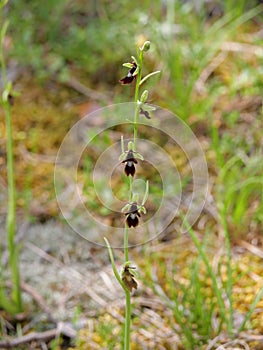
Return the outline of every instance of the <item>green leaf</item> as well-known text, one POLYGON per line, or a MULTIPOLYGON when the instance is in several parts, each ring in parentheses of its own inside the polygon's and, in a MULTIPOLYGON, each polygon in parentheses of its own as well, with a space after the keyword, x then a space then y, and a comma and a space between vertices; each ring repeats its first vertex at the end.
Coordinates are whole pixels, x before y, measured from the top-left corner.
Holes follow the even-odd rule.
POLYGON ((113 271, 116 278, 119 283, 126 293, 127 290, 128 291, 127 287, 125 285, 121 279, 121 278, 116 267, 112 250, 108 240, 104 236, 104 240, 108 249, 109 254, 112 266, 113 271))
POLYGON ((263 295, 263 286, 259 291, 249 309, 245 316, 245 317, 241 325, 238 330, 238 332, 242 332, 244 329, 247 322, 251 317, 256 307, 261 299, 263 295))
POLYGON ((10 300, 7 296, 4 288, 1 287, 0 290, 0 307, 4 309, 9 313, 13 315, 17 313, 18 311, 18 309, 15 303, 10 300))

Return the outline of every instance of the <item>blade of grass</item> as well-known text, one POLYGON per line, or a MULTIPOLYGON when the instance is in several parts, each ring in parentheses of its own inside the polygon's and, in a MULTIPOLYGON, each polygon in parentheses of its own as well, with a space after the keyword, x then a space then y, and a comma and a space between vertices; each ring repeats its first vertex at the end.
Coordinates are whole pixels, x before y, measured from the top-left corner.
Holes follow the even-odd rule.
POLYGON ((196 235, 190 225, 185 221, 183 216, 181 215, 182 220, 184 220, 184 223, 197 249, 205 264, 208 273, 212 281, 212 284, 214 292, 215 292, 219 308, 219 311, 221 318, 225 323, 227 326, 229 323, 229 321, 226 315, 226 309, 223 298, 221 290, 219 289, 216 277, 209 262, 208 257, 203 249, 203 248, 196 235))
MULTIPOLYGON (((12 286, 12 294, 13 300, 17 307, 18 311, 23 311, 20 284, 20 279, 18 257, 18 250, 15 243, 16 227, 16 193, 14 175, 14 163, 13 140, 12 120, 11 109, 8 97, 11 89, 11 86, 7 79, 6 64, 4 54, 3 43, 9 23, 5 20, 2 24, 0 43, 0 57, 2 72, 2 76, 4 91, 3 90, 2 103, 6 120, 7 144, 7 168, 8 190, 8 207, 6 227, 7 233, 7 239, 9 254, 9 265, 11 270, 12 286)), ((2 20, 2 12, 1 14, 1 22, 2 20)))
POLYGON ((243 321, 241 325, 238 330, 238 332, 242 332, 244 329, 247 322, 251 317, 257 305, 261 299, 263 295, 263 287, 262 287, 256 296, 253 302, 250 307, 249 311, 247 312, 243 321))

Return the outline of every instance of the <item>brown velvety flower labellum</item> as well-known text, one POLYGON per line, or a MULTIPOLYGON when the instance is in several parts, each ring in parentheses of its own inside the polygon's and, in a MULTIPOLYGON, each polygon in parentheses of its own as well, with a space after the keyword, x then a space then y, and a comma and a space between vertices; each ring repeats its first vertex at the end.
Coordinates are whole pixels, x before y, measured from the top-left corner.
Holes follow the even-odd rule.
POLYGON ((136 79, 136 75, 134 75, 132 74, 136 71, 137 67, 137 64, 134 62, 132 62, 133 67, 130 69, 125 77, 119 80, 119 82, 123 85, 129 84, 133 82, 134 79, 136 79))
POLYGON ((134 176, 135 172, 135 165, 133 165, 138 163, 138 162, 135 158, 132 150, 129 150, 129 151, 125 159, 125 160, 122 161, 122 163, 127 163, 125 164, 125 168, 124 170, 126 175, 129 176, 129 175, 134 176))
POLYGON ((126 175, 129 176, 129 175, 134 176, 135 172, 135 170, 136 170, 133 162, 129 161, 128 161, 125 166, 124 170, 126 175))
POLYGON ((135 202, 133 202, 128 212, 124 214, 127 216, 126 221, 127 224, 129 228, 138 226, 139 222, 139 217, 141 217, 140 212, 139 214, 137 203, 135 202))

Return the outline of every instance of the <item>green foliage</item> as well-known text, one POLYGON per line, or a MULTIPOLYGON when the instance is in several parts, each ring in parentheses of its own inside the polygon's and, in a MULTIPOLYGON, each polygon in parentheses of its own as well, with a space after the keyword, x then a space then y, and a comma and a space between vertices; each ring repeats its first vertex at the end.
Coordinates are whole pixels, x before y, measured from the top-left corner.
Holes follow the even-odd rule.
POLYGON ((106 348, 114 350, 115 346, 118 342, 119 335, 118 334, 116 331, 116 325, 115 325, 110 322, 103 321, 99 323, 97 331, 99 336, 101 337, 101 339, 105 340, 107 339, 106 343, 103 345, 108 347, 106 348))
POLYGON ((225 338, 227 332, 231 340, 233 333, 237 338, 239 333, 247 327, 253 313, 263 294, 263 288, 259 288, 257 294, 253 297, 251 302, 242 318, 242 322, 234 327, 233 323, 233 316, 239 314, 240 310, 235 310, 229 306, 230 302, 228 289, 229 285, 229 278, 231 278, 231 286, 238 286, 241 279, 245 276, 250 274, 253 269, 249 265, 246 271, 238 272, 238 262, 231 261, 231 276, 229 276, 228 265, 228 258, 223 253, 214 260, 212 256, 216 245, 215 237, 211 238, 212 232, 208 229, 205 236, 201 242, 196 232, 189 227, 189 233, 196 249, 181 237, 176 237, 172 250, 158 251, 145 248, 140 277, 145 285, 151 289, 154 295, 161 299, 166 308, 170 310, 172 314, 169 318, 169 327, 179 336, 180 342, 179 348, 195 350, 200 349, 215 337, 223 333, 225 338))
MULTIPOLYGON (((201 244, 193 230, 188 230, 198 252, 186 280, 174 280, 178 261, 175 254, 169 268, 161 256, 156 255, 154 263, 146 258, 145 282, 164 300, 174 317, 172 327, 176 333, 175 321, 179 326, 185 348, 190 349, 199 348, 211 338, 226 330, 231 335, 233 328, 232 286, 235 281, 233 276, 230 241, 230 237, 246 235, 251 229, 259 233, 263 223, 263 184, 261 115, 257 112, 252 124, 245 124, 245 129, 240 128, 242 114, 237 108, 227 111, 220 104, 220 98, 225 98, 227 102, 236 96, 243 98, 262 94, 262 71, 260 54, 256 59, 246 60, 246 50, 230 54, 222 49, 224 42, 231 41, 243 42, 246 38, 238 36, 249 22, 254 32, 252 18, 260 19, 262 8, 256 7, 257 1, 238 1, 227 0, 218 2, 219 13, 210 17, 205 5, 196 5, 190 1, 171 0, 164 2, 143 1, 139 4, 122 1, 82 1, 48 0, 43 2, 16 0, 3 7, 8 1, 1 1, 0 5, 9 21, 9 33, 13 42, 8 54, 20 64, 30 67, 40 80, 51 79, 63 81, 75 74, 97 87, 102 83, 116 83, 121 72, 120 63, 131 54, 130 50, 141 35, 151 39, 156 44, 151 47, 151 58, 146 65, 146 76, 136 86, 136 103, 140 96, 142 104, 153 97, 146 92, 139 96, 139 84, 144 82, 147 90, 154 74, 148 72, 162 67, 162 79, 156 93, 161 104, 178 114, 181 118, 190 123, 193 116, 197 122, 204 121, 209 153, 214 150, 211 167, 215 164, 212 193, 215 197, 219 216, 217 224, 224 233, 227 258, 222 264, 227 270, 227 279, 223 281, 220 271, 213 271, 206 239, 201 244), (197 86, 202 74, 222 53, 226 53, 221 62, 227 60, 224 74, 214 69, 204 82, 204 91, 197 86), (153 276, 151 263, 158 264, 163 279, 153 276), (212 323, 216 316, 218 320, 216 327, 212 323), (231 306, 226 308, 225 298, 231 306)), ((94 151, 84 155, 81 172, 85 193, 89 198, 91 209, 102 215, 109 215, 109 211, 99 204, 90 176, 94 162, 94 151)), ((107 348, 113 348, 120 335, 115 336, 115 326, 106 321, 99 324, 98 333, 101 339, 107 339, 107 348)), ((17 305, 7 295, 5 287, 0 285, 0 304, 10 313, 18 312, 17 305)), ((114 190, 118 198, 124 200, 130 188, 130 180, 122 176, 123 184, 114 190)), ((150 195, 158 199, 161 194, 159 179, 150 178, 150 195)), ((262 296, 262 289, 256 296, 239 330, 244 330, 258 301, 262 296)), ((17 283, 18 248, 11 244, 12 269, 17 283)), ((111 145, 111 137, 98 138, 93 142, 98 149, 105 149, 111 145)), ((21 196, 25 196, 28 206, 31 199, 30 184, 34 174, 28 173, 27 184, 21 196)), ((2 98, 7 106, 9 92, 13 92, 11 84, 7 84, 2 98)), ((259 36, 252 41, 252 45, 263 45, 259 36)), ((126 89, 120 99, 127 100, 130 90, 126 89)), ((132 68, 131 63, 127 63, 126 68, 132 68)), ((112 196, 107 190, 103 195, 112 196)), ((101 182, 99 190, 106 186, 101 182)), ((1 274, 1 282, 6 277, 1 274)), ((2 66, 5 60, 1 57, 2 66)), ((136 145, 137 129, 134 144, 136 145)), ((188 181, 185 176, 182 181, 188 181)))
POLYGON ((233 131, 238 128, 238 115, 234 113, 228 117, 228 128, 221 137, 217 128, 212 125, 212 145, 217 156, 218 176, 216 186, 216 197, 222 221, 226 222, 231 231, 236 236, 241 236, 247 233, 251 226, 256 229, 262 225, 262 208, 263 204, 262 191, 263 177, 262 179, 263 169, 261 160, 262 156, 260 149, 260 141, 256 138, 258 125, 257 119, 250 130, 252 138, 254 134, 253 142, 249 141, 248 135, 233 131))
MULTIPOLYGON (((0 286, 0 308, 3 308, 11 314, 15 314, 20 312, 23 310, 20 284, 19 261, 19 246, 15 243, 16 235, 16 191, 14 177, 14 160, 13 137, 11 106, 10 97, 13 93, 12 84, 8 79, 7 75, 6 64, 4 53, 4 40, 6 36, 8 26, 8 22, 5 20, 3 15, 4 7, 2 7, 8 3, 5 1, 1 4, 0 21, 1 25, 0 40, 0 51, 1 73, 3 88, 2 96, 0 101, 4 111, 7 137, 6 144, 8 194, 8 205, 6 221, 6 240, 9 254, 8 265, 10 271, 12 284, 11 289, 11 293, 8 293, 8 290, 5 285, 6 276, 0 259, 0 275, 1 279, 0 286)), ((0 245, 0 256, 1 258, 2 247, 0 245)))
MULTIPOLYGON (((159 59, 165 63, 169 78, 170 94, 165 89, 165 94, 160 97, 167 99, 169 108, 179 115, 182 119, 187 120, 192 115, 197 113, 202 118, 206 115, 221 93, 222 85, 213 85, 209 86, 209 92, 204 101, 198 97, 198 86, 196 85, 201 75, 211 62, 220 53, 222 45, 225 41, 235 37, 237 29, 242 25, 263 11, 260 6, 244 12, 244 7, 240 7, 238 12, 233 10, 236 4, 232 6, 231 11, 227 11, 225 15, 210 23, 206 20, 207 13, 203 11, 196 12, 193 5, 188 4, 177 6, 173 18, 168 17, 166 22, 164 23, 166 32, 162 34, 162 31, 155 32, 158 42, 162 44, 158 46, 158 53, 159 59), (174 31, 177 31, 175 41, 173 38, 174 31)), ((156 29, 160 27, 157 23, 153 23, 156 29)))
POLYGON ((261 174, 263 173, 263 169, 260 155, 250 158, 248 158, 246 162, 238 157, 233 157, 226 163, 224 168, 221 169, 218 187, 218 196, 225 201, 227 216, 228 221, 235 227, 236 234, 240 236, 245 233, 256 218, 260 218, 260 212, 262 212, 262 201, 263 203, 262 192, 263 180, 261 174), (257 203, 253 210, 251 210, 251 203, 257 203), (222 185, 224 183, 224 190, 223 192, 222 185))
POLYGON ((188 349, 196 349, 203 344, 207 343, 209 339, 213 336, 214 332, 221 332, 222 324, 226 322, 226 310, 222 301, 223 291, 219 287, 216 281, 216 277, 212 272, 211 266, 208 261, 208 256, 204 253, 206 248, 206 241, 197 245, 199 252, 195 259, 193 259, 192 266, 188 266, 189 274, 180 280, 175 277, 178 275, 178 261, 179 257, 175 247, 175 252, 172 259, 167 266, 168 261, 158 254, 153 254, 149 260, 145 259, 146 267, 142 274, 147 277, 143 279, 144 283, 148 286, 162 299, 165 304, 172 312, 174 319, 170 319, 170 325, 179 336, 184 347, 188 349), (220 317, 222 323, 218 322, 218 330, 214 329, 212 320, 219 311, 220 317), (156 266, 158 266, 158 273, 159 279, 153 272, 156 266), (179 329, 174 326, 174 322, 179 325, 179 329), (212 281, 212 293, 209 281, 212 281), (204 262, 205 260, 206 271, 204 271, 204 262), (211 294, 215 295, 212 298, 211 294))
POLYGON ((82 79, 89 78, 95 84, 102 81, 111 83, 116 81, 119 62, 130 53, 130 47, 134 45, 141 35, 145 35, 158 45, 152 49, 156 54, 156 58, 165 68, 165 76, 169 77, 170 92, 160 96, 160 100, 165 98, 170 108, 185 120, 192 114, 200 111, 200 104, 204 116, 215 99, 214 95, 217 91, 218 86, 214 86, 207 99, 203 101, 192 99, 195 92, 195 84, 201 73, 219 52, 222 44, 226 39, 230 41, 239 26, 260 12, 259 8, 253 8, 252 3, 244 0, 237 3, 232 1, 224 1, 218 5, 225 16, 212 20, 209 26, 207 22, 208 11, 203 3, 197 10, 190 1, 183 4, 178 0, 169 0, 164 8, 158 3, 151 3, 145 0, 138 6, 132 3, 124 3, 120 0, 113 3, 105 1, 87 3, 80 1, 74 3, 68 0, 49 0, 42 2, 18 0, 10 4, 8 12, 13 43, 11 51, 11 55, 22 64, 32 67, 40 79, 48 79, 53 78, 67 81, 72 71, 81 70, 82 79), (151 7, 150 14, 147 6, 151 7))
POLYGON ((59 79, 65 79, 71 67, 80 68, 84 75, 88 74, 97 79, 99 72, 104 71, 103 82, 111 81, 114 73, 114 63, 119 62, 129 50, 131 42, 134 42, 134 28, 139 24, 138 13, 134 12, 129 13, 130 26, 126 26, 126 19, 127 5, 118 6, 104 2, 76 2, 60 0, 59 1, 49 0, 42 2, 18 0, 10 4, 8 14, 10 21, 10 30, 14 41, 11 55, 24 65, 31 66, 41 79, 47 79, 58 73, 59 79), (125 31, 120 30, 121 26, 126 27, 125 31))

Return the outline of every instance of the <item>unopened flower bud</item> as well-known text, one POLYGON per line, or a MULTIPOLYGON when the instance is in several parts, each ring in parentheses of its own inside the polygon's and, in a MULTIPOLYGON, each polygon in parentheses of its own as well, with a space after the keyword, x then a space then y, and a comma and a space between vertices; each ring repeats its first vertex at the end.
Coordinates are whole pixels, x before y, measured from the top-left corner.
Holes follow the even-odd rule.
POLYGON ((151 45, 150 41, 145 41, 141 49, 142 51, 146 52, 150 49, 150 45, 151 45))

